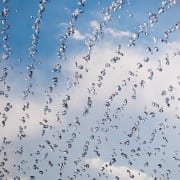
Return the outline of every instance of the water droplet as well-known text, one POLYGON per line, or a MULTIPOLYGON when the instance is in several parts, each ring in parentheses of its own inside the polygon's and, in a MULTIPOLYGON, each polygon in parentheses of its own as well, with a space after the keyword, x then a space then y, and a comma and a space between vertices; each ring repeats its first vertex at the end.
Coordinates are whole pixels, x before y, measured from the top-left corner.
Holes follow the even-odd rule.
POLYGON ((137 40, 139 37, 139 33, 133 33, 132 35, 132 39, 137 40))
POLYGON ((164 7, 160 7, 158 10, 158 14, 160 14, 164 13, 164 7))

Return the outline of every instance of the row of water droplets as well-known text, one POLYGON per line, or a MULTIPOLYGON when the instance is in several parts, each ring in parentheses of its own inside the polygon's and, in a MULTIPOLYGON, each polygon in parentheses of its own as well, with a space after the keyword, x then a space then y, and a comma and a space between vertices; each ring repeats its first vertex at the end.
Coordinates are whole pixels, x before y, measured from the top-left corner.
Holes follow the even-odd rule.
MULTIPOLYGON (((2 49, 2 53, 0 57, 1 68, 0 69, 0 88, 1 86, 0 93, 0 97, 5 97, 6 99, 9 97, 9 93, 11 89, 11 87, 7 80, 9 71, 11 71, 13 67, 8 65, 8 61, 10 57, 11 53, 11 49, 9 44, 9 40, 8 31, 10 27, 9 23, 8 22, 9 9, 7 3, 8 2, 4 0, 3 2, 2 0, 1 18, 1 32, 2 40, 1 38, 2 49)), ((12 107, 13 107, 11 103, 8 100, 4 108, 4 112, 0 113, 0 115, 2 119, 1 123, 3 128, 6 124, 6 122, 8 118, 8 114, 7 114, 12 107)))
MULTIPOLYGON (((176 4, 176 1, 162 1, 161 5, 162 6, 157 9, 157 12, 154 12, 154 13, 150 11, 148 13, 148 21, 145 21, 143 24, 139 25, 139 29, 138 31, 133 33, 131 38, 130 38, 128 46, 131 47, 135 46, 136 39, 137 40, 138 40, 141 34, 145 34, 145 36, 148 36, 149 34, 149 32, 148 32, 150 28, 154 26, 154 25, 158 23, 158 19, 160 15, 164 14, 169 8, 174 7, 172 6, 176 4)), ((171 33, 165 32, 165 37, 160 40, 162 41, 167 41, 169 33, 171 33)), ((156 44, 156 37, 154 37, 154 41, 156 44)))

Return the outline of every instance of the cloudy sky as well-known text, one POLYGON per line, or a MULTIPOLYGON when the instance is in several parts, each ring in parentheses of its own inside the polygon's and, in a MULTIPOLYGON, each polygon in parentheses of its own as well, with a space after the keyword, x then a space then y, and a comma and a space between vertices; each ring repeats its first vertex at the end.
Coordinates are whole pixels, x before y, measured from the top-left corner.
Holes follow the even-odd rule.
POLYGON ((74 179, 83 180, 87 179, 96 180, 102 179, 129 180, 171 179, 176 180, 180 179, 180 146, 179 142, 180 128, 180 75, 179 71, 180 39, 179 33, 180 25, 180 4, 178 0, 165 0, 161 1, 153 0, 103 0, 76 0, 72 1, 60 0, 33 0, 29 1, 21 0, 0 0, 1 33, 0 40, 0 179, 18 179, 27 180, 31 179, 44 180, 53 179, 70 180, 74 179))

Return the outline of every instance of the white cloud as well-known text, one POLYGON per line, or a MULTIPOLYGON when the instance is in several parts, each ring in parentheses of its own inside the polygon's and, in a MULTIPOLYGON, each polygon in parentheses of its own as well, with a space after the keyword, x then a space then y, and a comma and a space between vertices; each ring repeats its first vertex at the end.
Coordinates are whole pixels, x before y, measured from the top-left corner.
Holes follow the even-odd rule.
MULTIPOLYGON (((169 67, 164 65, 162 61, 163 68, 163 72, 158 72, 157 68, 158 66, 158 59, 161 59, 163 61, 165 54, 168 53, 172 54, 173 50, 179 47, 179 43, 171 43, 161 48, 161 53, 157 55, 153 55, 148 64, 144 64, 144 67, 138 72, 138 76, 139 77, 135 78, 137 83, 144 79, 146 82, 144 89, 139 92, 141 103, 145 104, 150 103, 159 96, 162 89, 167 87, 171 82, 176 83, 176 76, 179 70, 178 56, 174 57, 170 57, 171 59, 171 64, 169 67), (151 81, 147 79, 149 74, 147 69, 152 68, 155 74, 153 80, 151 81), (161 82, 161 86, 159 86, 159 82, 161 82)), ((103 80, 103 88, 97 88, 98 96, 96 96, 96 101, 104 101, 110 94, 115 89, 116 85, 120 84, 123 79, 127 79, 128 71, 130 70, 136 73, 137 69, 137 62, 142 62, 143 58, 147 56, 147 53, 141 48, 135 47, 137 48, 126 48, 121 50, 124 54, 119 63, 113 64, 111 66, 111 68, 107 69, 107 74, 103 80)), ((89 72, 83 76, 78 87, 74 88, 70 90, 72 98, 76 100, 82 107, 82 98, 85 102, 88 95, 87 93, 87 89, 91 84, 93 82, 97 82, 98 76, 106 63, 110 62, 110 59, 114 56, 116 56, 115 51, 116 47, 109 43, 105 43, 95 47, 97 48, 91 52, 91 60, 88 64, 88 68, 89 72), (81 93, 81 99, 77 96, 80 91, 81 93)), ((72 73, 75 70, 73 62, 71 62, 66 66, 68 72, 72 73)), ((81 59, 78 55, 75 61, 81 59)), ((73 106, 77 107, 76 104, 71 101, 73 106)), ((129 98, 126 91, 125 97, 129 98)))
MULTIPOLYGON (((11 101, 10 101, 13 106, 13 108, 7 113, 8 117, 5 127, 1 128, 0 135, 0 136, 4 136, 8 138, 12 139, 16 138, 19 130, 18 127, 23 124, 21 120, 22 117, 24 116, 26 120, 26 123, 23 125, 27 125, 27 129, 24 131, 27 132, 28 136, 32 136, 36 134, 40 129, 39 123, 40 121, 43 116, 43 111, 41 114, 42 108, 43 107, 41 104, 37 103, 34 102, 30 103, 30 110, 28 110, 25 114, 22 109, 23 105, 23 101, 20 101, 20 99, 11 99, 11 101), (27 113, 30 115, 28 119, 28 116, 26 114, 27 113), (38 117, 37 115, 38 113, 38 117)), ((5 107, 6 103, 6 101, 1 101, 2 105, 1 107, 5 107)))
POLYGON ((132 34, 128 31, 118 31, 111 28, 106 28, 105 30, 105 34, 106 33, 112 36, 113 37, 121 38, 124 37, 130 37, 131 35, 132 34))
POLYGON ((61 28, 63 27, 64 28, 68 27, 68 23, 62 22, 58 24, 58 27, 61 28))
POLYGON ((90 21, 90 27, 95 28, 99 26, 99 23, 97 21, 93 20, 94 21, 90 21))
MULTIPOLYGON (((109 35, 116 38, 129 37, 133 34, 132 33, 128 31, 114 30, 116 29, 106 27, 105 29, 104 27, 104 32, 109 35)), ((94 20, 95 21, 91 21, 90 23, 90 27, 95 28, 96 28, 100 25, 99 24, 98 22, 94 20)))
POLYGON ((72 37, 73 39, 78 40, 83 40, 87 37, 86 36, 81 34, 78 30, 75 29, 74 31, 75 31, 72 37))
MULTIPOLYGON (((59 106, 59 101, 54 101, 49 107, 52 111, 45 116, 44 113, 44 107, 46 104, 37 100, 30 100, 26 101, 20 98, 15 98, 9 97, 9 101, 12 105, 13 107, 6 113, 8 118, 6 122, 5 127, 0 127, 0 136, 2 137, 6 137, 11 140, 12 140, 16 139, 18 134, 19 134, 19 126, 23 126, 21 127, 27 126, 27 129, 24 129, 24 131, 27 136, 27 138, 31 138, 39 136, 41 133, 42 127, 40 124, 42 121, 44 117, 48 119, 48 125, 54 126, 58 123, 56 120, 56 113, 58 112, 59 106), (22 109, 24 104, 29 101, 29 108, 24 111, 22 109), (22 122, 22 117, 24 117, 25 121, 25 123, 22 122)), ((0 112, 1 110, 1 112, 5 111, 3 109, 6 105, 8 100, 4 99, 6 100, 1 100, 0 112)), ((63 124, 62 122, 61 125, 63 124)))
MULTIPOLYGON (((128 174, 127 170, 130 170, 130 174, 133 175, 134 175, 134 180, 150 180, 154 179, 150 177, 146 174, 135 169, 129 168, 126 166, 118 166, 112 165, 107 168, 106 167, 106 172, 110 174, 108 175, 115 176, 119 176, 121 180, 126 180, 130 179, 129 174, 128 174)), ((104 162, 101 158, 93 158, 91 159, 87 159, 86 162, 90 164, 90 168, 91 167, 94 169, 98 170, 99 169, 100 171, 101 167, 102 167, 106 164, 108 164, 108 162, 104 162)))

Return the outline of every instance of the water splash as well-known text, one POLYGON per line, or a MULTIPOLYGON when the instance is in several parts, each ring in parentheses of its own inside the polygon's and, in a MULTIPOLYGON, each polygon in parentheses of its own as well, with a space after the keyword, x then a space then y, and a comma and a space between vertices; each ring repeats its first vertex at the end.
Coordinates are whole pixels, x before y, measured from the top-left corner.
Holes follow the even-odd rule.
MULTIPOLYGON (((179 6, 178 1, 171 0, 159 2, 153 7, 149 7, 142 3, 145 8, 145 12, 133 2, 118 0, 109 2, 79 0, 76 4, 67 1, 55 2, 44 0, 39 1, 37 17, 31 16, 35 21, 32 26, 33 30, 29 55, 22 45, 22 49, 26 54, 24 59, 30 60, 30 62, 19 61, 18 65, 14 63, 14 59, 22 56, 15 51, 20 40, 16 42, 13 32, 18 33, 13 24, 17 20, 13 17, 14 7, 10 1, 3 0, 1 10, 1 32, 2 38, 0 82, 0 119, 1 123, 0 128, 1 141, 0 156, 0 178, 9 179, 69 179, 174 179, 180 178, 179 165, 179 145, 173 141, 179 138, 179 121, 180 117, 179 106, 180 97, 179 90, 180 80, 178 59, 180 54, 178 34, 180 25, 178 16, 172 20, 171 16, 175 16, 179 6), (50 34, 44 35, 45 29, 52 30, 52 35, 55 31, 56 15, 59 20, 69 22, 63 36, 59 39, 53 38, 54 47, 48 46, 48 50, 52 57, 44 57, 43 45, 40 40, 46 39, 50 34), (77 27, 84 33, 80 39, 73 39, 77 27), (62 15, 58 8, 62 6, 70 15, 70 20, 62 15), (130 23, 135 23, 136 27, 132 28, 130 23), (125 34, 126 25, 129 29, 125 34), (163 25, 165 19, 167 24, 163 25), (23 75, 22 70, 25 74, 25 79, 23 75), (58 57, 56 57, 56 48, 58 57)), ((28 5, 19 5, 18 12, 28 5)))

